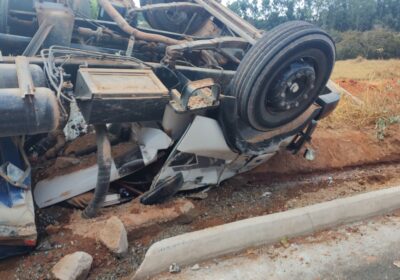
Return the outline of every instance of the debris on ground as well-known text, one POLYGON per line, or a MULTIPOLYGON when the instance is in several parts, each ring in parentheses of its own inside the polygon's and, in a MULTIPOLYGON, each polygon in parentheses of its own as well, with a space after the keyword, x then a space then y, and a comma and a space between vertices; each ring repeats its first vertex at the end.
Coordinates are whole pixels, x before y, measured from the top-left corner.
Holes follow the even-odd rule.
POLYGON ((52 269, 52 273, 55 279, 62 280, 83 280, 87 279, 87 277, 90 271, 93 260, 92 256, 84 252, 76 252, 66 256, 61 259, 52 269))
POLYGON ((290 246, 290 244, 288 238, 282 238, 280 241, 281 245, 286 248, 289 248, 290 246))
POLYGON ((315 150, 314 150, 311 148, 307 148, 304 155, 304 158, 309 161, 314 161, 316 157, 315 150))
POLYGON ((76 211, 71 215, 69 224, 63 225, 65 229, 71 230, 73 234, 87 238, 97 239, 99 233, 104 227, 106 223, 106 220, 114 216, 118 218, 123 224, 126 230, 128 236, 128 240, 133 240, 144 236, 150 233, 158 232, 161 226, 175 221, 181 223, 189 223, 195 215, 196 210, 193 203, 184 199, 177 199, 175 201, 158 206, 147 206, 143 205, 137 200, 131 203, 112 208, 107 208, 102 210, 102 216, 93 220, 86 220, 81 217, 81 211, 76 211))
POLYGON ((199 268, 201 268, 199 264, 196 264, 192 266, 191 269, 193 271, 197 271, 201 269, 199 268))
POLYGON ((169 268, 169 272, 172 274, 176 274, 181 272, 181 269, 179 265, 175 263, 172 263, 169 268))
POLYGON ((396 261, 392 264, 398 268, 400 268, 400 260, 396 261))
POLYGON ((186 198, 192 199, 195 200, 202 200, 207 199, 208 195, 208 193, 203 191, 201 192, 195 193, 187 195, 186 198))
POLYGON ((269 198, 272 194, 272 192, 271 192, 267 191, 269 192, 264 192, 261 197, 264 198, 269 198))

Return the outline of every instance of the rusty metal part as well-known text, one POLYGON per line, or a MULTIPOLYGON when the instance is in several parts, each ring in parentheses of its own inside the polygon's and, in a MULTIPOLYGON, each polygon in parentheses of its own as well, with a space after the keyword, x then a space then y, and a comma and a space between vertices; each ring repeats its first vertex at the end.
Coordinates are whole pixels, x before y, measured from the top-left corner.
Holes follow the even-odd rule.
POLYGON ((166 10, 172 8, 176 8, 183 11, 188 10, 194 12, 199 11, 203 11, 204 9, 201 5, 193 3, 187 2, 173 2, 171 3, 166 3, 156 4, 146 5, 139 8, 132 9, 129 13, 143 12, 151 10, 152 11, 162 10, 166 10))
POLYGON ((108 0, 99 0, 99 3, 106 12, 117 24, 123 31, 133 36, 137 39, 142 40, 153 42, 158 42, 163 43, 167 45, 173 45, 183 43, 181 41, 164 36, 156 34, 152 34, 141 31, 131 26, 112 5, 108 0))
POLYGON ((29 96, 33 96, 35 91, 35 87, 33 81, 30 69, 29 68, 29 62, 26 57, 22 56, 18 56, 16 59, 16 68, 19 87, 19 88, 21 92, 21 96, 24 98, 29 96))
MULTIPOLYGON (((190 42, 186 42, 178 45, 168 46, 166 51, 166 55, 163 61, 168 64, 172 64, 175 59, 185 51, 204 50, 218 49, 227 48, 235 48, 244 49, 248 48, 249 44, 246 40, 236 37, 223 37, 207 40, 201 40, 190 42)), ((202 53, 204 55, 210 55, 202 53)))
POLYGON ((35 56, 49 35, 54 26, 53 24, 46 20, 40 24, 39 28, 32 39, 29 44, 26 48, 23 54, 25 56, 35 56))
POLYGON ((102 28, 97 28, 99 29, 95 30, 88 28, 82 27, 78 27, 77 31, 79 35, 83 36, 84 37, 95 37, 97 42, 98 41, 102 41, 118 43, 127 43, 129 39, 125 37, 121 36, 117 34, 111 30, 102 28))
POLYGON ((89 192, 72 198, 66 201, 69 204, 74 207, 79 209, 83 209, 88 206, 90 202, 93 198, 94 197, 94 193, 93 192, 89 192))
POLYGON ((63 149, 66 143, 65 135, 64 134, 62 130, 59 130, 52 132, 48 137, 55 140, 55 145, 46 152, 45 155, 46 159, 48 159, 55 158, 60 150, 63 149))
POLYGON ((249 43, 254 44, 261 36, 261 31, 256 28, 246 21, 241 18, 236 14, 226 7, 216 1, 210 0, 193 0, 200 5, 212 15, 223 23, 229 28, 237 34, 249 42, 249 43))

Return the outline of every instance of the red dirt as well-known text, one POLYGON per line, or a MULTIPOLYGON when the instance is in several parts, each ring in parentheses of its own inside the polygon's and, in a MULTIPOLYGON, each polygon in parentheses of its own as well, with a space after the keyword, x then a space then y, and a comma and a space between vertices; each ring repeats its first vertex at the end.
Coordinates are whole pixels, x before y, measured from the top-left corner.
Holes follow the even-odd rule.
POLYGON ((254 175, 267 173, 279 175, 290 174, 301 174, 310 173, 318 171, 325 171, 378 163, 386 163, 400 161, 400 125, 393 125, 388 129, 386 138, 382 141, 377 139, 375 129, 371 128, 360 131, 345 128, 332 130, 330 129, 323 130, 321 129, 317 130, 313 138, 311 147, 316 151, 316 161, 308 161, 304 160, 302 152, 294 156, 287 152, 280 153, 264 165, 259 167, 251 173, 254 175))
POLYGON ((400 91, 400 84, 398 79, 393 78, 391 79, 384 79, 369 81, 362 81, 350 79, 341 79, 336 81, 339 85, 348 91, 356 96, 371 91, 383 93, 387 95, 394 94, 398 94, 400 91))

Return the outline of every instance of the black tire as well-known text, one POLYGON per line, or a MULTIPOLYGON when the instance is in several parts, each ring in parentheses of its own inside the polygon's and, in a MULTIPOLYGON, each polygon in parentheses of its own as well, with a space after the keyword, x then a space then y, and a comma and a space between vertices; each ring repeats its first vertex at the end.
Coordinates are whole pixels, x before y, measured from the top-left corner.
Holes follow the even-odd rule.
MULTIPOLYGON (((152 28, 171 32, 180 33, 184 33, 188 35, 191 35, 201 29, 210 17, 210 16, 206 11, 198 13, 188 29, 186 29, 192 18, 194 14, 193 12, 177 11, 172 9, 169 11, 148 11, 143 14, 145 18, 152 28)), ((141 7, 142 6, 154 4, 174 2, 188 2, 183 0, 140 0, 141 7)))
POLYGON ((237 98, 238 110, 241 119, 255 129, 262 131, 267 131, 288 124, 303 113, 313 103, 324 88, 330 77, 335 61, 335 44, 329 35, 321 29, 308 23, 300 21, 294 21, 280 25, 268 32, 251 48, 242 61, 232 82, 231 89, 231 94, 237 98))

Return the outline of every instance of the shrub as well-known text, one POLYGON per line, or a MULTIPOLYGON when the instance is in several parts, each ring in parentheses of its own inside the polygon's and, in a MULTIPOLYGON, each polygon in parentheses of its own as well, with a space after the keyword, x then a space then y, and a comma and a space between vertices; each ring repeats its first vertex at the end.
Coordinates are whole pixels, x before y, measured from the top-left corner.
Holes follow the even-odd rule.
POLYGON ((351 31, 342 33, 334 32, 331 33, 336 42, 337 50, 337 56, 338 60, 353 59, 360 56, 369 59, 379 59, 400 58, 400 33, 384 30, 374 30, 365 32, 351 31))

